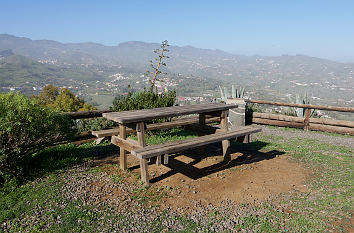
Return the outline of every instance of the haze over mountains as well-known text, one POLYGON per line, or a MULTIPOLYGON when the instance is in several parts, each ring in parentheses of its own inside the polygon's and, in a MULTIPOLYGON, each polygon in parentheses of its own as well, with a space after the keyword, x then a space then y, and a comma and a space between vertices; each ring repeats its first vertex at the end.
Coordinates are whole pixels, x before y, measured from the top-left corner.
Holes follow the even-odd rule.
MULTIPOLYGON (((249 56, 237 55, 218 50, 200 49, 189 46, 179 47, 170 45, 166 70, 175 79, 191 76, 201 78, 206 82, 212 83, 216 80, 227 85, 231 83, 244 86, 253 92, 263 92, 269 94, 262 97, 274 99, 283 99, 287 95, 298 93, 308 93, 315 100, 323 103, 350 106, 354 106, 354 65, 301 55, 291 56, 286 55, 273 57, 261 56, 249 56)), ((36 40, 4 34, 0 34, 0 83, 1 87, 28 85, 43 85, 47 83, 54 83, 58 85, 68 79, 91 82, 97 81, 105 81, 109 82, 116 78, 117 73, 127 77, 131 77, 134 81, 149 69, 150 61, 156 57, 152 50, 160 47, 159 43, 129 42, 121 43, 116 46, 107 46, 95 43, 64 43, 48 40, 36 40)), ((191 82, 190 85, 198 87, 198 83, 191 82)))

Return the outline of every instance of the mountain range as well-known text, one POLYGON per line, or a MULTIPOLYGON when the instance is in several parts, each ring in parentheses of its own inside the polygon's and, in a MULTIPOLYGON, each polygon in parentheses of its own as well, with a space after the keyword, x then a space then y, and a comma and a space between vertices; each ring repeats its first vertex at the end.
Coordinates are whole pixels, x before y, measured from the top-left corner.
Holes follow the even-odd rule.
MULTIPOLYGON (((353 105, 354 81, 354 63, 343 63, 302 55, 286 55, 270 57, 266 56, 248 56, 232 54, 219 50, 201 49, 189 46, 169 46, 169 50, 166 69, 168 73, 175 75, 201 77, 212 80, 224 81, 226 86, 232 83, 248 87, 248 89, 264 90, 277 93, 281 96, 297 93, 310 93, 317 98, 325 100, 326 95, 332 95, 336 93, 336 98, 331 97, 332 102, 343 100, 342 105, 353 105)), ((5 34, 0 34, 0 86, 18 84, 18 79, 22 80, 31 79, 46 80, 46 82, 68 78, 83 80, 109 80, 109 76, 118 72, 140 75, 149 69, 150 63, 157 55, 152 52, 161 44, 133 41, 121 43, 116 46, 107 46, 96 43, 62 43, 50 40, 37 40, 5 34)))

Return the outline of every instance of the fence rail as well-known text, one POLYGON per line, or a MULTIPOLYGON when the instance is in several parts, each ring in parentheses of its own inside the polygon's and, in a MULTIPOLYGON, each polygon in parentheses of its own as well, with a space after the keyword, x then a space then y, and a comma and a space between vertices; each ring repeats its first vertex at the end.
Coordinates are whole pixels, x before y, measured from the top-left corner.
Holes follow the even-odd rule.
POLYGON ((267 101, 259 100, 245 100, 246 103, 251 103, 264 104, 282 106, 293 107, 309 109, 315 109, 322 110, 335 111, 346 112, 350 112, 354 113, 354 108, 350 107, 345 107, 329 106, 319 105, 301 104, 286 103, 280 102, 267 101))
POLYGON ((71 112, 63 113, 67 115, 72 119, 80 119, 91 118, 102 117, 103 112, 104 113, 111 112, 110 110, 95 110, 91 111, 87 111, 71 112))
MULTIPOLYGON (((312 109, 332 111, 347 112, 354 113, 354 108, 350 107, 325 106, 321 105, 298 104, 278 102, 259 100, 245 100, 246 103, 251 103, 271 105, 290 107, 303 108, 305 109, 305 117, 298 117, 275 114, 254 112, 250 115, 246 115, 247 120, 253 123, 257 124, 272 125, 276 126, 289 127, 302 128, 305 130, 312 130, 337 133, 344 134, 354 135, 354 121, 347 121, 331 119, 315 118, 310 118, 311 112, 312 109)), ((69 112, 64 114, 68 115, 72 119, 82 119, 102 117, 102 113, 111 112, 110 110, 97 110, 93 111, 69 112)), ((79 139, 88 138, 92 138, 90 132, 84 132, 76 137, 79 139)))
POLYGON ((331 111, 350 112, 354 113, 354 108, 350 107, 325 106, 319 105, 301 104, 297 104, 278 102, 258 100, 245 100, 246 103, 252 103, 272 105, 281 106, 301 108, 305 108, 305 117, 298 117, 282 115, 266 113, 262 113, 254 112, 250 115, 247 116, 252 123, 278 126, 289 127, 302 128, 305 130, 314 130, 328 132, 332 132, 336 133, 354 135, 354 121, 347 121, 331 119, 314 118, 310 118, 311 113, 311 109, 324 110, 331 111))

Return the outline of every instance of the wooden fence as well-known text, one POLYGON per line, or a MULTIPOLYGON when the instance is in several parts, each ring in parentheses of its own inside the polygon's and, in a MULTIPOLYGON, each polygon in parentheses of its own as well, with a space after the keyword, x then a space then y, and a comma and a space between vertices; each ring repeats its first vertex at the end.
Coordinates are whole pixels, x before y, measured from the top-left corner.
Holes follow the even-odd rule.
MULTIPOLYGON (((337 133, 344 134, 354 135, 354 121, 347 121, 330 119, 320 118, 310 118, 311 112, 312 109, 332 111, 349 112, 354 113, 354 108, 348 107, 325 106, 317 105, 301 104, 297 104, 278 102, 258 100, 245 100, 246 103, 251 103, 271 105, 290 107, 303 108, 305 109, 305 117, 298 117, 275 114, 266 113, 254 112, 250 115, 246 115, 246 120, 253 123, 258 124, 278 126, 284 127, 288 127, 301 128, 305 130, 312 130, 337 133)), ((70 118, 75 119, 80 119, 102 117, 102 113, 111 112, 108 110, 104 110, 100 111, 92 111, 72 112, 66 113, 70 118)), ((94 138, 90 132, 83 132, 75 138, 78 140, 93 140, 94 138)))
POLYGON ((332 132, 336 133, 354 135, 354 121, 347 121, 330 119, 320 118, 310 118, 312 109, 332 111, 349 112, 354 113, 354 108, 348 107, 324 106, 318 105, 300 104, 296 104, 279 102, 256 100, 245 100, 246 103, 252 103, 272 105, 281 106, 301 108, 305 109, 305 117, 298 117, 275 114, 254 112, 250 115, 246 115, 249 121, 256 124, 272 125, 277 126, 289 127, 302 128, 305 130, 314 130, 328 132, 332 132))

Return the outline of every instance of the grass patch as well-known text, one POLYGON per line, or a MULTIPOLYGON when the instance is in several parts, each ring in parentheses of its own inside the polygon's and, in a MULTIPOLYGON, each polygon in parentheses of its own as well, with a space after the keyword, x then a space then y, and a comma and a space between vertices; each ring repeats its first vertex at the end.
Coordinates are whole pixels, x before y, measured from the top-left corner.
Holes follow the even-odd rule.
MULTIPOLYGON (((172 128, 174 129, 156 131, 152 132, 149 131, 145 133, 147 133, 146 142, 148 145, 157 144, 163 143, 171 141, 175 141, 182 140, 190 138, 197 137, 198 135, 197 133, 192 131, 186 130, 182 128, 172 128)), ((137 140, 137 135, 133 135, 129 137, 135 140, 137 140)))
POLYGON ((93 142, 77 146, 69 143, 48 148, 41 151, 32 155, 30 161, 27 161, 27 167, 26 172, 29 178, 34 178, 46 175, 55 172, 61 171, 70 167, 76 164, 80 164, 100 155, 108 155, 112 153, 116 152, 120 149, 106 142, 99 145, 97 145, 93 142))
POLYGON ((313 170, 315 174, 314 178, 310 182, 311 192, 294 197, 292 201, 293 203, 290 207, 294 211, 290 218, 285 225, 287 229, 296 232, 320 232, 329 230, 334 228, 340 229, 333 225, 334 221, 351 218, 351 214, 354 210, 352 203, 354 194, 352 187, 353 187, 354 176, 352 172, 354 167, 353 154, 353 149, 351 148, 324 143, 313 139, 306 139, 298 138, 292 139, 279 143, 279 139, 274 141, 272 137, 262 137, 258 140, 264 141, 270 143, 263 150, 269 150, 273 149, 284 150, 296 160, 300 161, 313 170))
MULTIPOLYGON (((159 216, 149 222, 145 222, 144 230, 152 232, 166 231, 195 232, 206 232, 215 231, 215 227, 227 220, 236 218, 233 230, 238 231, 245 229, 252 232, 307 232, 344 231, 342 227, 333 223, 348 219, 354 211, 353 206, 353 184, 354 178, 353 171, 354 165, 352 148, 328 144, 311 139, 297 138, 286 139, 280 136, 265 136, 260 134, 257 141, 250 144, 231 143, 235 146, 240 146, 245 150, 267 152, 274 150, 283 151, 294 160, 302 163, 314 172, 314 176, 308 182, 310 192, 297 194, 291 197, 280 197, 272 202, 259 206, 251 206, 247 204, 241 204, 240 208, 253 211, 245 211, 238 215, 226 216, 221 211, 213 210, 204 216, 205 223, 201 223, 190 217, 172 213, 161 212, 159 216), (175 230, 167 229, 163 222, 169 220, 183 226, 181 230, 175 230)), ((72 200, 63 196, 62 191, 64 183, 60 174, 73 165, 83 163, 97 156, 118 153, 119 148, 108 143, 97 145, 89 143, 79 146, 68 144, 49 148, 33 155, 28 168, 29 176, 32 180, 21 186, 10 182, 0 189, 0 231, 21 232, 36 232, 40 231, 59 232, 89 232, 123 230, 138 226, 134 219, 118 214, 110 208, 85 205, 81 200, 72 200), (33 223, 33 216, 37 216, 37 222, 33 223)), ((148 189, 141 187, 136 188, 131 196, 132 200, 145 204, 157 203, 163 198, 168 196, 171 190, 169 186, 159 188, 153 187, 148 189)), ((198 135, 182 129, 172 129, 148 134, 147 143, 153 144, 194 137, 198 135)), ((139 180, 139 174, 131 173, 124 175, 117 173, 110 176, 113 182, 121 183, 129 176, 133 175, 139 180)), ((100 166, 88 170, 94 174, 100 175, 104 171, 100 166)), ((132 213, 137 210, 125 210, 132 213)))
POLYGON ((91 206, 86 206, 80 201, 66 200, 61 194, 61 188, 63 184, 62 180, 54 175, 51 175, 44 179, 37 182, 30 183, 14 189, 0 192, 0 223, 5 227, 1 230, 12 232, 38 232, 42 231, 53 232, 94 232, 98 229, 100 222, 105 221, 105 216, 107 212, 100 211, 91 206), (36 219, 35 223, 32 222, 36 219))

